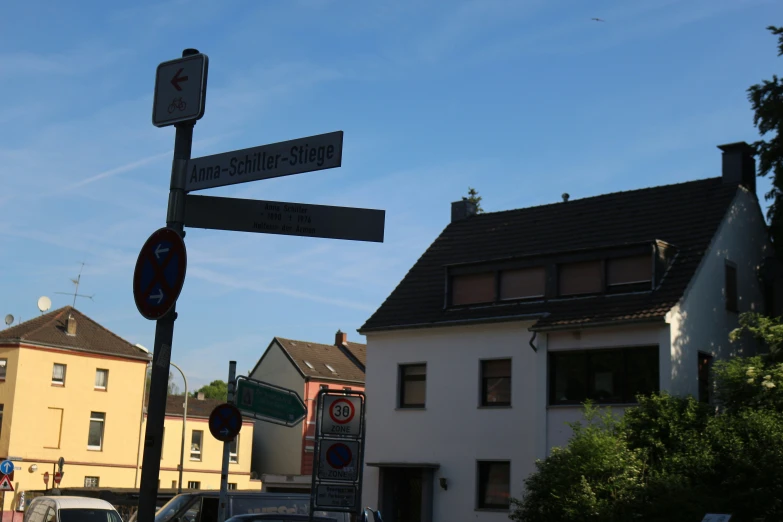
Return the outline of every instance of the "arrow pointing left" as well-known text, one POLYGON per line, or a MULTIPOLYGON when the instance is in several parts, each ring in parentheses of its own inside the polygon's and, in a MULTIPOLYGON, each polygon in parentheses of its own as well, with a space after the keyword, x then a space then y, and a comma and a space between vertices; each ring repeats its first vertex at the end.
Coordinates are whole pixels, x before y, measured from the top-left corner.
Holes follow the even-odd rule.
POLYGON ((177 91, 183 91, 179 83, 188 81, 188 76, 179 76, 184 70, 184 68, 179 68, 179 69, 172 79, 171 83, 177 91))
POLYGON ((148 299, 152 300, 157 299, 157 304, 161 304, 160 303, 164 297, 164 295, 163 290, 159 288, 158 290, 158 294, 151 294, 148 299))
POLYGON ((163 244, 158 244, 155 249, 155 253, 156 259, 160 260, 160 254, 164 254, 168 252, 170 248, 163 248, 163 244))

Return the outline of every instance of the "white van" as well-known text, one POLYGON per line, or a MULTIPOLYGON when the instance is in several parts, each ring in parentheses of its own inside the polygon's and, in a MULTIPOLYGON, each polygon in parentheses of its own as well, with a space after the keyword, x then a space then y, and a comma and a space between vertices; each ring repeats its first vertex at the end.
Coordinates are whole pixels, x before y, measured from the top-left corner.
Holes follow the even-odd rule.
POLYGON ((42 496, 32 500, 25 510, 24 522, 122 522, 121 517, 111 504, 101 499, 83 497, 61 496, 42 496))

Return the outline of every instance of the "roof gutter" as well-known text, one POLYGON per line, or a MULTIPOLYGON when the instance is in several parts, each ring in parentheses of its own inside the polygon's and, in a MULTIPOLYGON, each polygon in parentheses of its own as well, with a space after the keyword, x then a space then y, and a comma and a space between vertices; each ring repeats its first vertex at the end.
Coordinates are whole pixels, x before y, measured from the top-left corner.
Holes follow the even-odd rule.
POLYGON ((320 376, 306 375, 305 378, 306 382, 313 381, 325 381, 342 383, 351 384, 355 384, 363 386, 365 385, 365 381, 352 380, 339 378, 340 377, 332 377, 320 376))
POLYGON ((646 324, 658 322, 666 322, 663 316, 660 317, 656 317, 639 319, 595 322, 546 326, 537 327, 533 326, 527 330, 533 332, 541 332, 564 331, 580 329, 595 328, 611 326, 624 326, 636 324, 646 324))
POLYGON ((429 323, 418 323, 390 326, 386 327, 362 328, 356 330, 362 335, 368 333, 412 329, 431 328, 468 325, 518 321, 527 320, 535 320, 550 314, 542 312, 538 313, 522 314, 496 317, 473 319, 452 320, 429 323))

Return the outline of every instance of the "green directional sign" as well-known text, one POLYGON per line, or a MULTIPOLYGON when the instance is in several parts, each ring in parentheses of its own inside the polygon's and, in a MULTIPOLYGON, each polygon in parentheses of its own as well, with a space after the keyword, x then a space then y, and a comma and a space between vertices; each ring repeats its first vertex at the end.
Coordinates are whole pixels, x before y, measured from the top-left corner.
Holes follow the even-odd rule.
POLYGON ((236 400, 236 406, 244 416, 252 417, 264 421, 280 424, 291 427, 300 423, 305 417, 307 413, 307 408, 299 395, 294 391, 267 383, 240 376, 237 380, 236 400))

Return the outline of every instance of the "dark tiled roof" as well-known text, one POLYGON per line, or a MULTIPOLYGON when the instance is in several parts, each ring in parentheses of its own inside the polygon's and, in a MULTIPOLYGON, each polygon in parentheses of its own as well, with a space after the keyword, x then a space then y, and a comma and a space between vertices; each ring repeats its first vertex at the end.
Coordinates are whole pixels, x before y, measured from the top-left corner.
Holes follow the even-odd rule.
POLYGON ((449 224, 424 253, 376 312, 362 325, 361 332, 415 326, 432 326, 447 322, 499 320, 531 314, 548 314, 537 321, 536 328, 662 318, 681 298, 738 189, 737 185, 724 183, 721 177, 690 182, 609 194, 577 200, 515 210, 482 214, 449 224), (545 302, 508 304, 456 309, 444 309, 444 278, 446 265, 631 244, 660 239, 675 246, 678 253, 663 282, 654 292, 575 299, 556 299, 545 302))
POLYGON ((362 366, 362 367, 366 367, 366 345, 357 343, 347 342, 343 345, 347 350, 362 366))
POLYGON ((148 355, 137 347, 108 330, 71 306, 66 306, 4 330, 0 330, 0 342, 18 343, 22 342, 86 352, 135 359, 148 360, 148 355), (66 320, 70 312, 76 321, 76 332, 72 337, 66 333, 66 320))
MULTIPOLYGON (((274 337, 277 342, 295 363, 299 369, 306 377, 357 382, 365 382, 364 372, 347 356, 336 345, 330 345, 285 339, 278 337, 274 337), (327 364, 334 369, 336 374, 327 368, 327 364), (310 363, 314 368, 309 367, 306 362, 310 363)), ((367 361, 364 356, 366 345, 354 343, 348 343, 351 348, 352 353, 362 353, 361 361, 367 361)))
MULTIPOLYGON (((208 418, 215 407, 226 402, 216 399, 206 399, 200 400, 193 397, 188 397, 188 418, 208 418)), ((183 416, 184 395, 168 395, 166 405, 166 415, 175 416, 183 416)))

